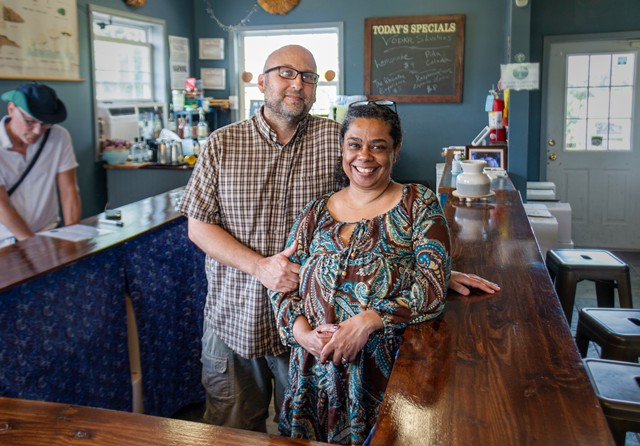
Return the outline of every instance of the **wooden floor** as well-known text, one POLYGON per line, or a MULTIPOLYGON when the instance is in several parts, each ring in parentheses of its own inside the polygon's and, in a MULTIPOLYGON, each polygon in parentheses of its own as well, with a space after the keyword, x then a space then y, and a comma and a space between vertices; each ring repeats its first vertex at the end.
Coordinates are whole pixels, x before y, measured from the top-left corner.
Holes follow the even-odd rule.
MULTIPOLYGON (((634 308, 640 308, 640 252, 636 251, 632 252, 614 251, 609 251, 613 254, 629 265, 631 278, 633 304, 634 308)), ((575 333, 578 317, 578 312, 581 308, 597 306, 594 282, 586 281, 581 281, 577 286, 574 312, 572 320, 571 332, 575 337, 575 333)), ((626 440, 626 446, 640 446, 640 434, 628 433, 626 440)), ((599 348, 592 343, 589 344, 588 357, 599 357, 599 348)), ((616 305, 619 305, 619 303, 616 296, 616 305)))

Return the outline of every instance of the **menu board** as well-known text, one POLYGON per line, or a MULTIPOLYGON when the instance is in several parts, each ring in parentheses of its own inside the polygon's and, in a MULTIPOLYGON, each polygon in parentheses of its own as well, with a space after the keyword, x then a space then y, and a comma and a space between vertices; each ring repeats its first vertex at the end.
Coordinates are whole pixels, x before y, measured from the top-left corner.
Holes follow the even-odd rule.
POLYGON ((76 0, 1 0, 0 5, 2 12, 0 19, 0 78, 22 79, 79 80, 78 37, 76 0))
POLYGON ((420 16, 365 19, 365 78, 364 93, 370 99, 387 99, 399 102, 462 102, 465 15, 444 15, 442 16, 420 16))

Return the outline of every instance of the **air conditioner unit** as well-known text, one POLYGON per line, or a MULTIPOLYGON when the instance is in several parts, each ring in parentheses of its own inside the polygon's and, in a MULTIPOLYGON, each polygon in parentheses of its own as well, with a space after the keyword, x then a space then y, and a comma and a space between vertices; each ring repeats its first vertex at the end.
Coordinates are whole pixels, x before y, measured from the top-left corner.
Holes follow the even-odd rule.
POLYGON ((163 117, 164 104, 155 102, 123 103, 98 102, 98 118, 102 126, 102 137, 106 139, 120 139, 128 141, 132 141, 137 137, 141 137, 139 121, 144 118, 145 113, 158 110, 163 117))
POLYGON ((103 103, 98 103, 98 118, 102 125, 102 137, 106 139, 120 139, 133 142, 134 138, 141 136, 138 122, 138 113, 135 105, 131 105, 103 103))

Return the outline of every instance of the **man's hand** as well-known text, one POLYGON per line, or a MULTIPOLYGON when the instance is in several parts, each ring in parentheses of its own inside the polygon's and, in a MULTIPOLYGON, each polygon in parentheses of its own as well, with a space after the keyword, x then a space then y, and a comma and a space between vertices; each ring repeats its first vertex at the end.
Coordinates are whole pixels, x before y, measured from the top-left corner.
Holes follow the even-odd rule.
POLYGON ((288 257, 294 254, 297 248, 297 240, 292 245, 276 255, 259 259, 256 263, 255 276, 265 287, 271 290, 281 292, 289 292, 298 289, 300 265, 289 261, 288 257))
POLYGON ((455 271, 452 270, 449 283, 449 289, 450 289, 466 296, 471 292, 470 288, 478 289, 489 294, 493 294, 498 291, 500 291, 500 287, 496 284, 478 276, 473 274, 467 274, 455 271))

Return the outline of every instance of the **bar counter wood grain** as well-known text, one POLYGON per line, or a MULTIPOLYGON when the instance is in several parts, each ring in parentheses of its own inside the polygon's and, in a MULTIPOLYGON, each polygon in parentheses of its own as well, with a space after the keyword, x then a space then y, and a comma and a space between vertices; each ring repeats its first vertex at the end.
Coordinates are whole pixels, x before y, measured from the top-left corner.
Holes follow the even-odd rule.
MULTIPOLYGON (((523 208, 519 193, 510 185, 509 190, 496 190, 496 196, 486 202, 467 203, 449 195, 444 211, 451 230, 453 266, 455 270, 474 273, 500 284, 502 290, 494 296, 476 293, 468 297, 452 292, 448 294, 444 315, 439 319, 407 329, 405 339, 394 367, 371 445, 457 445, 473 443, 484 445, 603 445, 614 444, 605 419, 579 356, 523 208)), ((445 194, 454 189, 449 184, 438 190, 445 194)))
POLYGON ((64 404, 14 399, 0 397, 0 443, 15 446, 60 446, 64 445, 121 446, 201 446, 205 445, 228 446, 244 446, 325 445, 325 443, 298 440, 193 422, 78 406, 64 404))
POLYGON ((100 227, 112 232, 92 239, 75 242, 39 235, 15 244, 0 249, 0 257, 2 264, 0 271, 0 293, 50 272, 55 271, 81 260, 146 233, 181 217, 176 208, 182 188, 158 195, 127 205, 119 207, 122 213, 123 227, 99 223, 99 219, 105 219, 104 213, 84 219, 80 224, 100 227))

